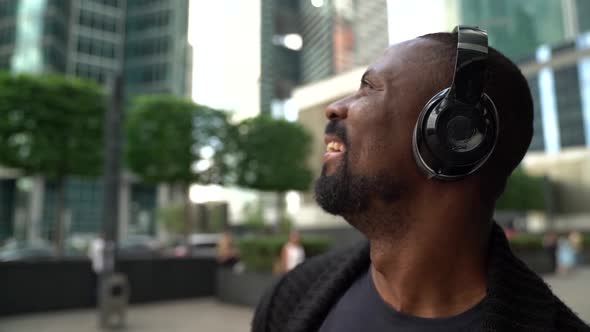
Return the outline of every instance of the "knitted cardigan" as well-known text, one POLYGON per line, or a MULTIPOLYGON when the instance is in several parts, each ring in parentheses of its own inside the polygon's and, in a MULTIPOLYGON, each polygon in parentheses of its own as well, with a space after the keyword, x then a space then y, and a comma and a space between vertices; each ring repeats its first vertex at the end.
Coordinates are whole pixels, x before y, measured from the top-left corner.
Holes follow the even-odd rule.
MULTIPOLYGON (((263 296, 256 310, 252 325, 252 332, 313 332, 318 330, 332 307, 357 278, 370 267, 369 244, 365 242, 354 247, 311 258, 283 277, 263 296)), ((529 331, 533 332, 552 331, 583 331, 590 332, 590 328, 586 325, 554 295, 542 279, 533 272, 511 252, 503 230, 495 224, 491 236, 487 276, 487 296, 484 300, 481 331, 529 331)))

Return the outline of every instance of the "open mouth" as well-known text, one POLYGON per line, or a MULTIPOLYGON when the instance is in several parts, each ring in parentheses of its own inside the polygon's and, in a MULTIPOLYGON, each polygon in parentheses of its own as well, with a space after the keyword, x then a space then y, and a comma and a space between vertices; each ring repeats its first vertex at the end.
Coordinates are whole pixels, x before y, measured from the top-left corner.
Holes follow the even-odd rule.
POLYGON ((333 152, 337 153, 340 152, 344 152, 345 147, 344 146, 343 144, 335 141, 332 141, 328 143, 326 147, 326 152, 333 152))
POLYGON ((326 144, 326 151, 323 158, 324 162, 328 161, 329 160, 340 156, 345 152, 346 148, 344 144, 334 139, 327 139, 325 140, 326 144))

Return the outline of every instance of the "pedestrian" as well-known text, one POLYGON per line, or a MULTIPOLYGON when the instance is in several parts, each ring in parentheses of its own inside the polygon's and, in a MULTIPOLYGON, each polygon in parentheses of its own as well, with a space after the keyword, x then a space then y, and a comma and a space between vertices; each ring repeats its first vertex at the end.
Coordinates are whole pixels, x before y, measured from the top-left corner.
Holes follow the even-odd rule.
POLYGON ((224 231, 221 235, 217 244, 216 252, 217 251, 216 257, 217 263, 221 266, 229 267, 233 267, 237 263, 239 259, 239 252, 235 245, 232 234, 228 231, 224 231))
POLYGON ((88 255, 91 261, 93 270, 96 275, 100 275, 104 269, 104 250, 105 246, 104 235, 101 233, 95 238, 90 242, 89 248, 88 255))
POLYGON ((561 236, 558 241, 557 251, 558 263, 558 273, 561 275, 566 275, 571 272, 575 265, 575 251, 573 246, 568 236, 561 236))
POLYGON ((100 297, 100 290, 101 280, 104 270, 104 260, 105 242, 105 238, 104 233, 100 233, 98 236, 91 241, 88 250, 88 255, 91 261, 92 271, 93 269, 95 280, 94 284, 95 286, 95 291, 94 293, 96 302, 100 297))
POLYGON ((543 246, 548 257, 550 262, 550 269, 552 273, 557 272, 557 247, 558 237, 555 231, 548 231, 543 238, 543 246))
POLYGON ((282 272, 286 272, 290 271, 300 264, 305 260, 305 252, 300 240, 300 234, 294 230, 290 232, 288 240, 283 246, 281 252, 281 262, 282 272))
POLYGON ((569 240, 572 246, 574 253, 574 266, 578 266, 582 264, 583 256, 582 258, 583 250, 583 239, 582 234, 578 231, 572 231, 569 235, 569 240))
POLYGON ((328 213, 340 216, 367 237, 367 242, 309 259, 282 277, 262 299, 256 310, 251 330, 259 332, 439 331, 590 331, 589 327, 558 299, 540 277, 513 255, 503 230, 492 220, 496 201, 505 188, 507 178, 520 163, 529 147, 533 131, 533 103, 527 81, 515 64, 488 44, 486 32, 477 28, 459 27, 455 32, 430 34, 392 46, 362 74, 358 91, 331 104, 324 110, 327 120, 323 166, 315 187, 315 200, 328 213))

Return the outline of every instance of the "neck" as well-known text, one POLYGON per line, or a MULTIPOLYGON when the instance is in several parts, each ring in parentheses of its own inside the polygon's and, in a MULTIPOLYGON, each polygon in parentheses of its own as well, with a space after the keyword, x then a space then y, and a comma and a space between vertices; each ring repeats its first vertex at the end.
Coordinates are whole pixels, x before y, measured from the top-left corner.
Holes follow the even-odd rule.
POLYGON ((381 211, 372 216, 378 225, 388 225, 388 227, 373 226, 373 230, 363 229, 370 240, 371 272, 377 290, 384 300, 399 311, 413 316, 433 318, 454 316, 469 309, 481 301, 486 296, 486 264, 488 239, 491 227, 491 213, 484 213, 480 211, 492 211, 482 205, 476 193, 468 194, 461 197, 440 193, 436 195, 420 195, 429 198, 397 203, 393 206, 376 208, 381 211))

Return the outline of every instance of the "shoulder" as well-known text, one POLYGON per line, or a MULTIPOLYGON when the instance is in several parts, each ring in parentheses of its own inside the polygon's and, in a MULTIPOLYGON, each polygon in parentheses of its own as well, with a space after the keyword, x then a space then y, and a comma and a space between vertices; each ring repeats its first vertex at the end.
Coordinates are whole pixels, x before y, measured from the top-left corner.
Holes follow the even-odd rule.
POLYGON ((351 255, 360 254, 367 245, 364 243, 360 243, 354 246, 332 251, 328 253, 310 258, 306 260, 291 271, 280 278, 265 294, 262 298, 257 307, 252 325, 252 331, 258 332, 269 331, 280 331, 281 324, 285 324, 291 313, 303 302, 304 302, 309 290, 317 283, 319 279, 324 279, 336 278, 339 272, 335 267, 347 261, 351 255))
POLYGON ((556 326, 558 329, 558 331, 571 331, 590 332, 590 326, 585 323, 569 308, 560 300, 556 296, 557 307, 556 326))

